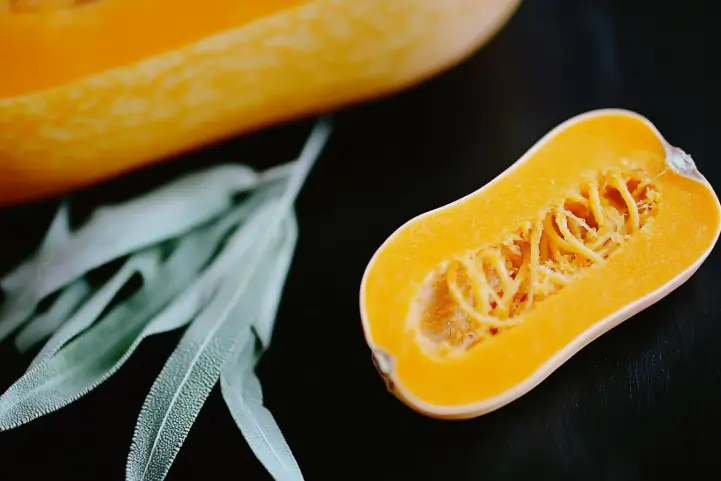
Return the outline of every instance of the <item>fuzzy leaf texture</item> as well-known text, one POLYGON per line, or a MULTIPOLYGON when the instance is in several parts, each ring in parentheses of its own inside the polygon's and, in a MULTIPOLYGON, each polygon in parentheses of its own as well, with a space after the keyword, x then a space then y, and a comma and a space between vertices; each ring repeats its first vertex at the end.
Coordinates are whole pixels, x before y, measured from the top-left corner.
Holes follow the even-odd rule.
MULTIPOLYGON (((266 248, 270 250, 266 256, 258 257, 258 244, 249 249, 239 268, 239 272, 220 287, 211 301, 190 326, 153 385, 139 416, 128 460, 126 480, 163 480, 209 393, 219 379, 221 367, 237 344, 244 345, 253 342, 251 326, 255 319, 258 304, 257 300, 266 289, 275 255, 279 255, 281 236, 276 236, 266 248), (258 259, 258 267, 252 266, 253 258, 258 259), (238 284, 231 282, 237 278, 238 284)), ((288 242, 284 248, 292 250, 293 245, 288 242)), ((285 229, 277 232, 286 236, 285 229)))
MULTIPOLYGON (((183 238, 154 282, 145 285, 125 302, 116 306, 92 328, 63 347, 53 356, 41 360, 9 388, 0 398, 0 430, 7 430, 26 423, 64 406, 85 394, 110 377, 127 359, 143 338, 150 334, 174 329, 190 321, 194 313, 190 310, 180 311, 174 318, 159 316, 164 322, 160 324, 151 322, 180 291, 192 282, 212 253, 218 242, 226 232, 214 225, 197 231, 183 238)), ((226 221, 220 227, 228 227, 226 221)))
POLYGON ((268 179, 244 165, 222 165, 188 175, 137 198, 116 205, 99 207, 77 232, 69 232, 68 205, 62 204, 37 254, 5 277, 0 284, 7 298, 0 309, 0 342, 27 321, 41 300, 91 270, 136 251, 181 235, 219 215, 231 207, 234 195, 251 190, 268 179))
MULTIPOLYGON (((221 392, 233 418, 241 431, 251 449, 272 476, 279 481, 298 481, 303 479, 300 469, 289 447, 271 413, 263 404, 261 385, 255 371, 255 365, 270 338, 260 349, 256 349, 255 343, 250 342, 239 345, 221 370, 221 392)), ((289 246, 277 256, 272 278, 268 282, 266 291, 259 306, 256 328, 271 326, 276 315, 285 282, 291 263, 294 249, 289 246)), ((297 236, 297 226, 293 223, 289 223, 291 230, 289 242, 295 243, 297 236)), ((263 336, 258 332, 262 341, 263 336)), ((269 332, 264 333, 269 336, 269 332)))
POLYGON ((321 122, 312 132, 287 182, 274 190, 275 198, 268 202, 269 212, 265 213, 253 234, 246 237, 251 240, 249 247, 234 265, 235 269, 216 290, 211 301, 190 326, 153 385, 139 416, 126 468, 126 479, 130 481, 151 480, 160 481, 164 479, 207 397, 219 378, 223 365, 238 345, 251 342, 251 327, 256 323, 263 306, 257 300, 263 298, 269 282, 273 277, 272 266, 284 257, 275 245, 278 241, 291 251, 296 243, 288 224, 293 204, 304 181, 327 139, 330 129, 328 124, 321 122), (290 241, 282 242, 290 236, 290 241))
POLYGON ((138 274, 146 285, 154 280, 158 272, 160 264, 160 251, 154 247, 147 250, 141 251, 129 257, 120 269, 74 314, 62 324, 31 362, 30 368, 35 367, 39 362, 52 356, 70 340, 92 325, 113 300, 119 292, 130 280, 133 275, 138 274))
MULTIPOLYGON (((251 242, 247 234, 257 228, 267 211, 262 204, 266 196, 261 189, 255 199, 232 211, 216 223, 203 227, 181 238, 176 248, 151 282, 146 284, 125 302, 117 305, 95 325, 57 351, 38 360, 33 366, 0 397, 0 430, 10 429, 26 423, 60 408, 86 394, 106 380, 122 366, 146 337, 179 328, 190 322, 200 309, 206 305, 216 286, 211 281, 219 282, 218 268, 231 266, 228 262, 248 248, 251 242), (208 262, 221 241, 239 222, 252 215, 247 224, 237 230, 222 253, 211 262, 209 268, 201 274, 201 270, 208 262)), ((53 346, 45 346, 52 353, 53 346)))
POLYGON ((15 339, 15 344, 19 351, 24 352, 26 351, 38 342, 58 329, 63 322, 83 303, 91 291, 91 286, 85 278, 79 278, 63 290, 48 311, 37 316, 19 333, 15 339))

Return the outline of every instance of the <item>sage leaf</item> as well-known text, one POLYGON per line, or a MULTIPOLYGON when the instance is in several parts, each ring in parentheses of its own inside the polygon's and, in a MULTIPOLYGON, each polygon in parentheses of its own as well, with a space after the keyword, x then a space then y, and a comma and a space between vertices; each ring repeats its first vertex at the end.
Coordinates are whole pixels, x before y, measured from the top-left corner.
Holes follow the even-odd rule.
MULTIPOLYGON (((59 246, 64 244, 69 240, 71 232, 70 226, 69 207, 68 201, 62 201, 60 204, 56 213, 38 250, 45 252, 51 251, 59 246)), ((8 277, 5 282, 12 285, 13 277, 8 277)), ((4 285, 1 287, 5 288, 8 286, 4 285)))
POLYGON ((253 328, 257 336, 262 343, 264 349, 269 347, 278 309, 287 277, 295 251, 298 235, 298 230, 297 223, 294 212, 291 210, 292 216, 286 221, 288 233, 288 244, 277 255, 277 267, 273 270, 273 275, 268 282, 269 285, 260 301, 261 303, 261 309, 253 328))
POLYGON ((30 296, 21 295, 19 296, 8 294, 0 309, 0 343, 28 321, 36 310, 37 305, 41 299, 30 296))
POLYGON ((136 272, 140 275, 144 284, 148 284, 156 278, 160 264, 160 250, 154 247, 130 256, 123 265, 73 316, 64 323, 46 343, 31 362, 28 370, 36 366, 39 362, 52 356, 71 339, 92 325, 136 272))
POLYGON ((48 311, 35 317, 17 336, 15 342, 17 349, 21 352, 25 352, 46 337, 50 336, 54 332, 72 315, 91 293, 91 287, 88 281, 84 278, 80 278, 69 285, 63 290, 48 311))
POLYGON ((269 239, 264 234, 265 244, 260 246, 257 238, 237 267, 241 270, 227 279, 235 281, 221 284, 210 302, 191 324, 151 388, 138 418, 126 469, 126 480, 163 480, 207 397, 219 378, 222 366, 235 347, 252 341, 251 325, 255 318, 259 306, 258 302, 272 277, 274 260, 272 255, 259 256, 259 251, 277 252, 283 235, 288 236, 287 229, 276 229, 275 239, 269 239))
MULTIPOLYGON (((273 478, 278 481, 292 481, 303 480, 302 473, 291 451, 271 413, 263 404, 261 384, 255 372, 255 365, 260 356, 256 352, 254 342, 239 345, 223 367, 221 373, 220 382, 222 395, 232 416, 251 449, 273 478)), ((259 338, 265 338, 261 351, 268 346, 270 331, 274 323, 286 278, 291 264, 297 237, 297 225, 291 220, 288 226, 289 232, 286 244, 276 257, 274 270, 258 307, 258 315, 254 326, 259 338)))
MULTIPOLYGON (((0 286, 5 294, 5 299, 0 309, 0 343, 10 333, 25 323, 35 310, 39 300, 23 299, 22 292, 23 287, 32 282, 31 276, 37 278, 40 274, 37 270, 28 264, 28 268, 20 269, 22 275, 9 275, 0 282, 0 286)), ((70 235, 68 202, 64 201, 60 205, 37 251, 41 255, 52 250, 65 243, 70 235)))
POLYGON ((210 303, 191 324, 152 387, 141 410, 136 426, 126 468, 126 479, 130 481, 151 480, 160 481, 164 479, 205 400, 218 379, 223 365, 236 346, 243 343, 243 336, 249 336, 251 324, 257 315, 258 301, 264 292, 267 272, 272 272, 266 263, 272 266, 272 252, 273 238, 287 229, 283 228, 284 219, 293 212, 291 207, 310 169, 315 162, 329 135, 330 127, 326 122, 319 122, 311 133, 278 200, 274 202, 272 212, 265 218, 263 228, 252 238, 253 245, 238 263, 240 272, 221 285, 210 303))
POLYGON ((206 222, 231 207, 234 195, 255 188, 260 178, 250 167, 240 165, 222 165, 188 175, 140 197, 116 205, 99 207, 78 231, 70 234, 64 242, 46 242, 50 247, 45 248, 4 278, 0 284, 6 292, 7 299, 0 310, 0 341, 24 323, 44 297, 91 270, 137 250, 180 235, 206 222))
MULTIPOLYGON (((34 254, 37 256, 53 250, 66 243, 70 236, 69 205, 66 200, 61 202, 39 246, 34 254)), ((37 276, 37 269, 28 261, 21 266, 16 268, 13 274, 7 274, 0 282, 0 288, 5 292, 6 296, 17 292, 23 289, 28 283, 32 281, 32 276, 37 276)))
POLYGON ((254 368, 255 355, 253 345, 249 344, 237 353, 234 359, 224 367, 221 376, 221 392, 230 412, 252 451, 276 481, 296 481, 304 479, 300 469, 280 429, 269 410, 263 404, 261 385, 254 368))
MULTIPOLYGON (((213 254, 218 244, 233 227, 242 219, 237 209, 217 223, 196 230, 182 237, 177 246, 159 272, 154 282, 144 285, 137 293, 115 307, 94 326, 59 350, 56 355, 42 360, 19 379, 0 397, 0 430, 8 430, 29 422, 41 416, 54 411, 72 402, 98 386, 118 370, 148 333, 145 328, 152 318, 162 312, 175 296, 190 284, 213 254)), ((177 328, 190 321, 196 312, 192 310, 181 312, 176 312, 174 317, 158 316, 165 324, 152 326, 155 333, 177 328)))

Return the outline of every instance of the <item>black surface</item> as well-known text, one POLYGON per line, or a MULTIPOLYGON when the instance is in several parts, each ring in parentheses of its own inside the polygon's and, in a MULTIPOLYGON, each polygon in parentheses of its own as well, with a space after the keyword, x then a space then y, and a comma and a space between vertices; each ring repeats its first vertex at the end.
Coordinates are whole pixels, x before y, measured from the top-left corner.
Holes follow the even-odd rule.
MULTIPOLYGON (((308 480, 415 480, 598 479, 610 480, 719 479, 721 436, 721 255, 716 249, 694 277, 675 292, 590 345, 529 394, 498 411, 469 422, 442 422, 419 416, 387 393, 372 364, 362 336, 357 304, 359 282, 367 261, 386 236, 412 216, 470 193, 500 173, 552 127, 577 113, 600 107, 625 107, 648 116, 670 141, 689 152, 712 184, 721 187, 721 114, 721 23, 716 2, 685 2, 574 0, 527 0, 505 28, 473 58, 430 82, 400 95, 339 112, 332 141, 310 177, 297 203, 301 228, 298 248, 279 314, 274 342, 259 369, 267 400, 308 480)), ((147 339, 128 363, 109 381, 77 403, 16 430, 0 434, 0 480, 121 480, 136 418, 148 390, 181 333, 147 339)), ((215 388, 173 466, 167 480, 270 479, 245 444, 215 388)), ((81 194, 84 199, 118 198, 143 185, 210 159, 238 158, 261 167, 287 159, 302 141, 310 122, 301 122, 208 149, 184 160, 81 194)), ((52 211, 50 204, 3 212, 0 222, 4 260, 14 259, 37 237, 52 211)), ((0 387, 5 388, 21 374, 30 358, 19 356, 8 341, 0 349, 0 387)))

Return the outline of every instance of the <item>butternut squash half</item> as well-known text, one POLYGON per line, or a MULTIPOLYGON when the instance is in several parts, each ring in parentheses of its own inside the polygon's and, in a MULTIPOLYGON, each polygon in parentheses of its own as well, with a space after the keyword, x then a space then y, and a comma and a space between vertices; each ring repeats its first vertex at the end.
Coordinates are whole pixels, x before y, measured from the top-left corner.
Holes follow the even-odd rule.
POLYGON ((451 66, 482 45, 508 19, 521 0, 7 0, 0 0, 0 204, 26 201, 90 184, 229 136, 401 89, 451 66))
POLYGON ((666 142, 654 126, 638 114, 621 110, 600 110, 577 116, 556 127, 496 179, 465 197, 410 220, 384 242, 369 262, 360 287, 360 307, 363 329, 377 368, 392 392, 412 408, 431 417, 458 419, 474 417, 501 407, 528 392, 591 341, 663 297, 687 280, 708 256, 719 236, 721 207, 713 189, 696 168, 690 156, 666 142))

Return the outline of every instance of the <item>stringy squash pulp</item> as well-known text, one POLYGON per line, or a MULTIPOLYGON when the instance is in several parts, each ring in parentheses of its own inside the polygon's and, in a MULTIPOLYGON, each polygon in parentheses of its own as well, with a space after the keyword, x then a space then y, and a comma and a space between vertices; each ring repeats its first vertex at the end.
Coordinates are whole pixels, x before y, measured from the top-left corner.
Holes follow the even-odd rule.
POLYGON ((401 89, 451 66, 485 43, 510 16, 521 0, 260 0, 0 0, 0 204, 21 202, 81 187, 218 140, 296 117, 317 113, 401 89))
POLYGON ((526 393, 592 340, 670 292, 690 277, 710 253, 719 236, 721 207, 715 193, 686 153, 669 145, 648 120, 628 111, 602 110, 578 116, 557 127, 497 179, 468 196, 409 221, 389 237, 370 261, 362 281, 360 301, 364 330, 377 367, 392 392, 414 409, 439 418, 470 418, 498 408, 526 393))

